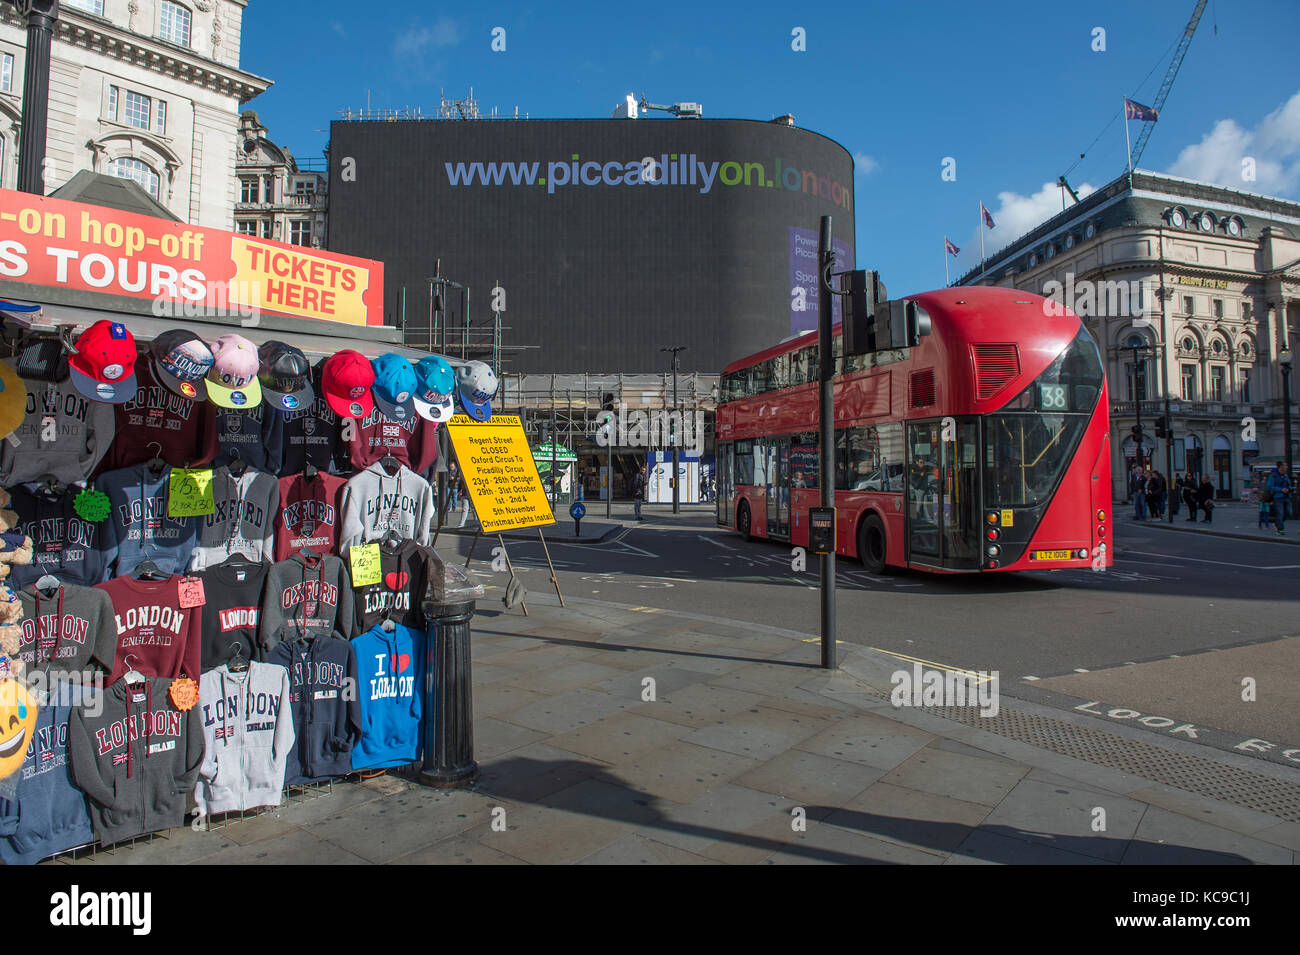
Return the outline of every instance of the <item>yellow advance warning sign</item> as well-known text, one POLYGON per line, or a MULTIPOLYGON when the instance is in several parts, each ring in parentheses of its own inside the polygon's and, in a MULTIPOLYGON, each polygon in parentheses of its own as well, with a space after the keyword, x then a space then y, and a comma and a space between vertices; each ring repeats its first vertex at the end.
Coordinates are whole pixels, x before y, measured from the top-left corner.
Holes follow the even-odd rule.
POLYGON ((555 520, 519 417, 498 415, 481 424, 465 415, 456 415, 445 424, 483 532, 492 533, 515 529, 553 524, 555 520))

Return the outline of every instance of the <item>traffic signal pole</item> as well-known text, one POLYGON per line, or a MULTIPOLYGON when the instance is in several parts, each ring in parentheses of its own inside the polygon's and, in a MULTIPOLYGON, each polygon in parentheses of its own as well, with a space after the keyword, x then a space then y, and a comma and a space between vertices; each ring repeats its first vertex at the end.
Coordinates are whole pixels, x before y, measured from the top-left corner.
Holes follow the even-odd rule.
MULTIPOLYGON (((832 290, 829 283, 834 260, 832 245, 832 220, 830 216, 821 216, 818 261, 818 301, 820 464, 820 503, 823 508, 834 508, 835 498, 833 377, 835 372, 832 333, 832 290)), ((836 582, 836 536, 833 528, 829 552, 820 556, 821 667, 833 670, 837 665, 835 588, 836 582)))

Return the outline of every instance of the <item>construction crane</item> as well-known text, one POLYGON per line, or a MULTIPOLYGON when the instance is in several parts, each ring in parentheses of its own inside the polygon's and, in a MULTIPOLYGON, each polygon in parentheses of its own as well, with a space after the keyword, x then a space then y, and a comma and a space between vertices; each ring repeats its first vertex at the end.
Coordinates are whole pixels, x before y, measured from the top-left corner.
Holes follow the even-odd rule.
MULTIPOLYGON (((1173 58, 1153 103, 1152 107, 1158 115, 1162 110, 1208 1, 1198 0, 1192 15, 1185 27, 1176 47, 1173 58)), ((1155 125, 1155 121, 1146 121, 1131 154, 1131 166, 1136 168, 1155 125)), ((1079 197, 1063 175, 1058 178, 1058 184, 1068 191, 1075 202, 1079 203, 1079 197)), ((1084 154, 1080 154, 1080 159, 1084 159, 1084 154)))
POLYGON ((643 93, 639 106, 641 110, 655 110, 668 112, 679 118, 702 118, 702 105, 694 102, 686 102, 669 105, 661 105, 650 103, 643 93))
MULTIPOLYGON (((1158 115, 1161 112, 1206 6, 1208 0, 1198 0, 1192 15, 1185 27, 1174 54, 1172 61, 1152 106, 1158 115)), ((1136 168, 1155 124, 1155 121, 1146 121, 1132 152, 1132 166, 1136 168)))

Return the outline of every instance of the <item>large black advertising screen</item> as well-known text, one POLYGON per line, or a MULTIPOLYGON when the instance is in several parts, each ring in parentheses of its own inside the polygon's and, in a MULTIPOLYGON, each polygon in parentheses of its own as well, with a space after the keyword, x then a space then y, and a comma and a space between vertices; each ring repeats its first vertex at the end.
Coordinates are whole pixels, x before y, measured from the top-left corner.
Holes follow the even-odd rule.
POLYGON ((385 315, 392 324, 404 313, 409 342, 423 345, 429 322, 429 279, 440 259, 442 275, 471 288, 470 320, 478 329, 490 325, 494 288, 504 290, 505 345, 534 347, 508 351, 507 371, 564 373, 655 372, 668 366, 660 348, 682 344, 681 369, 716 373, 728 362, 817 324, 816 251, 820 216, 832 215, 838 271, 853 268, 854 207, 852 159, 844 148, 827 138, 786 125, 741 120, 613 119, 334 122, 331 132, 329 247, 334 251, 383 260, 386 268, 385 315))

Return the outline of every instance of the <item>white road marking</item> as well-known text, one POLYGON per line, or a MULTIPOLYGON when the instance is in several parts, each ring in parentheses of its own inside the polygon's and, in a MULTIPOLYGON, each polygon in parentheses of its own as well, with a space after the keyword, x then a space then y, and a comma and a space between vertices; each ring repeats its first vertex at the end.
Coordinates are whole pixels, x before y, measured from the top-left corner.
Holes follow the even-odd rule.
POLYGON ((697 538, 732 552, 737 552, 737 549, 730 546, 714 538, 707 537, 706 535, 697 535, 697 538))
POLYGON ((1142 556, 1156 556, 1171 559, 1189 561, 1243 569, 1266 570, 1300 569, 1300 565, 1271 565, 1267 566, 1251 565, 1246 565, 1235 562, 1230 562, 1188 557, 1180 555, 1164 554, 1158 554, 1126 550, 1126 554, 1136 554, 1142 556))

